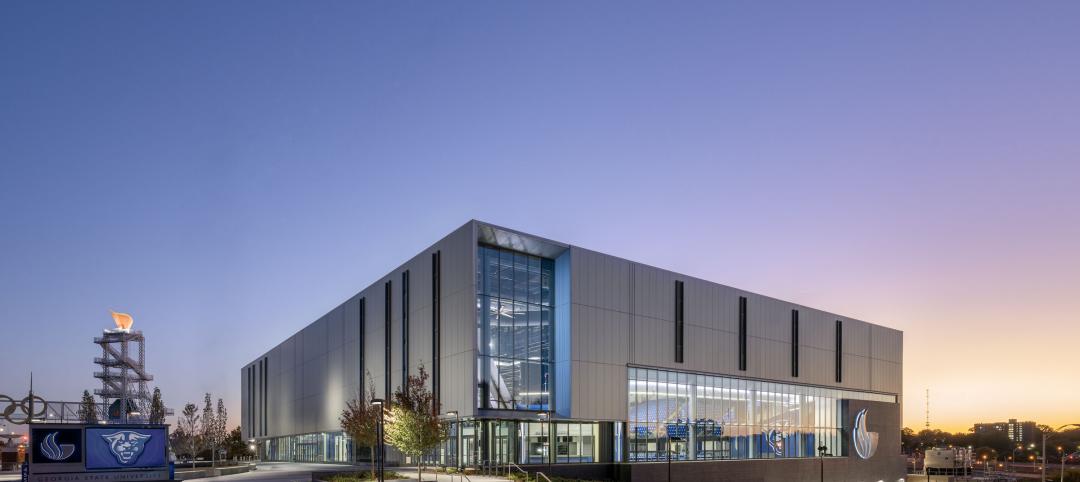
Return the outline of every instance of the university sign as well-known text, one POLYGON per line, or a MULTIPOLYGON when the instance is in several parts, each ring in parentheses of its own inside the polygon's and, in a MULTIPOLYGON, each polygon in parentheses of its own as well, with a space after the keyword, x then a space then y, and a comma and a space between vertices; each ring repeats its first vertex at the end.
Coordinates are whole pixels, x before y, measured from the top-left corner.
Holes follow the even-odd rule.
POLYGON ((30 435, 29 481, 42 482, 73 482, 106 480, 132 481, 168 480, 169 476, 166 456, 167 426, 159 425, 117 425, 31 424, 30 435))

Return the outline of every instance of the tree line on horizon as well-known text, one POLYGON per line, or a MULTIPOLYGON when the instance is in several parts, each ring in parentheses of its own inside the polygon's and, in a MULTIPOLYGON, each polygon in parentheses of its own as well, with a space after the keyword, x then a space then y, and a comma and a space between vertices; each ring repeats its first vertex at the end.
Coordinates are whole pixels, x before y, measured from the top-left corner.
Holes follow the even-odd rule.
POLYGON ((1080 429, 1065 430, 1058 432, 1048 425, 1037 425, 1033 439, 1036 446, 1012 441, 1004 431, 992 430, 977 432, 972 428, 965 432, 952 433, 936 429, 924 429, 918 432, 910 428, 903 428, 901 432, 902 452, 909 455, 919 455, 932 448, 955 447, 971 447, 977 459, 995 460, 1004 461, 1008 460, 1027 461, 1032 456, 1039 457, 1042 449, 1042 434, 1047 434, 1047 459, 1060 461, 1060 457, 1080 452, 1080 429), (1060 455, 1057 447, 1063 448, 1060 455))

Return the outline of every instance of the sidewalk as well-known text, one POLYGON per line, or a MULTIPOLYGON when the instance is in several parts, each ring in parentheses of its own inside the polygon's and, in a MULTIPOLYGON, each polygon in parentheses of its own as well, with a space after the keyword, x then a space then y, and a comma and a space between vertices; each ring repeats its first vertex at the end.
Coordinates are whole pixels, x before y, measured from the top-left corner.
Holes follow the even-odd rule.
MULTIPOLYGON (((469 475, 464 479, 461 475, 451 474, 434 473, 425 468, 423 475, 423 480, 429 482, 456 482, 460 481, 465 482, 506 482, 510 480, 504 477, 500 477, 481 475, 469 475)), ((416 467, 393 467, 386 470, 392 470, 410 479, 417 480, 417 471, 416 467)))

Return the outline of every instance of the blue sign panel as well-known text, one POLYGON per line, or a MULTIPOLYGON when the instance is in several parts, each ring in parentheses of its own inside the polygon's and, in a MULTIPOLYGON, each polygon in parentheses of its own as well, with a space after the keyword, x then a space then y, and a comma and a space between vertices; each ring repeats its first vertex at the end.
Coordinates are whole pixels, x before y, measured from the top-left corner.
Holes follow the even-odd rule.
POLYGON ((86 470, 145 468, 158 468, 166 466, 166 448, 167 436, 165 428, 114 427, 86 428, 86 470))

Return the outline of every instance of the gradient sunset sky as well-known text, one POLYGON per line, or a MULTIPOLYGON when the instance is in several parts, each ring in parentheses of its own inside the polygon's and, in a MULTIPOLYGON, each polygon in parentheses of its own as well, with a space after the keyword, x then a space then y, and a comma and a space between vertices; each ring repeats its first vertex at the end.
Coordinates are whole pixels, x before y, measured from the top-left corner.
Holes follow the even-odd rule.
POLYGON ((468 219, 476 218, 905 331, 904 425, 922 428, 925 390, 931 389, 932 426, 958 432, 977 422, 1021 418, 1054 425, 1080 421, 1080 385, 1075 374, 1080 342, 1080 2, 709 2, 0 2, 0 321, 3 327, 0 394, 23 394, 32 369, 37 391, 48 399, 74 399, 95 386, 92 337, 111 325, 109 309, 130 312, 148 337, 148 363, 171 408, 200 400, 205 390, 226 398, 234 424, 239 422, 240 367, 468 219))

